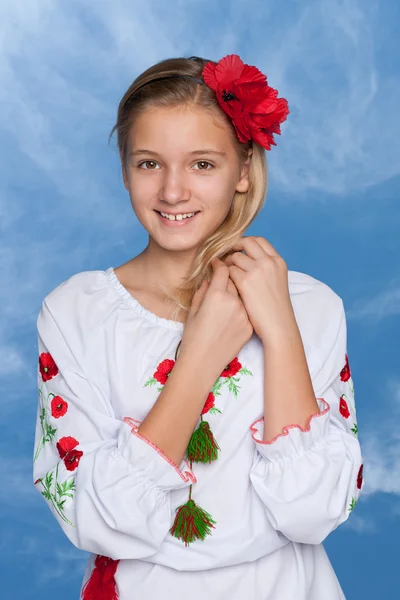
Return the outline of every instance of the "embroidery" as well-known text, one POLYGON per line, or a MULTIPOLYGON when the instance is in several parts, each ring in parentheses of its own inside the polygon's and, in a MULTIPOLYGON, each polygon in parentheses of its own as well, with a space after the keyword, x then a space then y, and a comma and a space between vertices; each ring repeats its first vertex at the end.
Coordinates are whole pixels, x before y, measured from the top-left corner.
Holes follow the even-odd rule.
MULTIPOLYGON (((347 352, 345 358, 345 365, 341 371, 340 376, 341 381, 347 382, 349 390, 349 396, 344 393, 340 397, 339 411, 342 416, 347 420, 351 415, 351 411, 349 410, 348 403, 349 401, 353 414, 356 415, 356 412, 354 398, 354 387, 353 382, 351 376, 351 371, 350 367, 347 352)), ((358 436, 358 429, 357 422, 354 421, 353 425, 351 430, 357 438, 358 436)))
MULTIPOLYGON (((62 461, 58 461, 55 474, 54 486, 53 483, 53 472, 49 471, 44 478, 40 478, 36 480, 34 485, 40 483, 44 489, 41 493, 53 506, 58 515, 67 523, 72 526, 76 526, 64 515, 64 505, 68 498, 73 498, 75 490, 75 477, 61 482, 58 481, 59 466, 62 461)), ((57 447, 60 457, 63 461, 65 466, 69 471, 74 471, 78 465, 83 452, 75 448, 80 444, 75 438, 67 436, 60 439, 57 443, 57 447)))
POLYGON ((359 490, 356 495, 356 498, 352 497, 352 499, 349 506, 349 512, 353 511, 359 500, 364 480, 363 477, 363 464, 361 464, 361 465, 358 472, 356 486, 357 490, 359 490))
POLYGON ((65 415, 68 410, 68 403, 62 398, 50 392, 45 401, 42 389, 46 382, 52 380, 59 372, 57 365, 49 352, 42 352, 39 357, 39 368, 43 383, 39 389, 39 400, 40 420, 42 431, 42 435, 37 445, 34 455, 34 462, 36 461, 45 443, 52 442, 56 433, 57 429, 52 426, 49 421, 49 410, 53 418, 58 419, 65 415), (52 399, 49 405, 50 398, 52 399))
MULTIPOLYGON (((36 480, 33 485, 41 484, 43 488, 42 495, 49 501, 60 518, 69 525, 75 526, 65 515, 65 504, 68 498, 73 498, 75 490, 75 477, 62 481, 58 480, 60 462, 63 462, 67 470, 72 472, 78 467, 80 459, 83 455, 83 451, 75 449, 79 444, 78 440, 70 436, 63 436, 55 445, 62 460, 58 461, 55 472, 55 478, 53 471, 48 471, 45 476, 36 480)), ((42 389, 46 382, 50 381, 59 374, 59 370, 54 360, 49 352, 42 352, 39 357, 39 367, 43 383, 39 390, 39 401, 40 419, 42 430, 42 435, 38 443, 34 456, 34 463, 37 459, 45 443, 53 442, 57 429, 50 424, 50 415, 55 419, 61 418, 68 412, 68 404, 62 397, 49 392, 45 401, 42 389)))
MULTIPOLYGON (((218 458, 219 446, 215 440, 209 423, 202 418, 206 414, 222 414, 221 410, 215 406, 215 397, 221 395, 221 387, 226 384, 237 399, 240 388, 238 384, 240 380, 239 375, 254 375, 251 371, 242 365, 236 356, 223 370, 208 395, 200 415, 200 424, 191 436, 186 452, 186 456, 192 469, 193 462, 210 463, 218 458)), ((177 507, 174 523, 170 529, 171 535, 183 541, 186 546, 197 539, 202 540, 215 529, 216 522, 209 513, 195 503, 192 497, 192 482, 189 489, 189 497, 187 503, 177 507)), ((176 362, 180 341, 175 352, 175 360, 165 359, 160 362, 152 377, 145 382, 144 387, 162 384, 156 389, 161 392, 176 362)))
POLYGON ((313 418, 320 417, 326 414, 330 409, 330 405, 322 398, 317 398, 320 400, 326 405, 326 408, 322 411, 313 414, 309 417, 307 425, 305 428, 297 424, 293 424, 283 427, 282 432, 276 435, 273 439, 269 440, 256 439, 257 429, 256 425, 264 420, 264 417, 262 417, 253 423, 250 427, 252 433, 252 437, 257 443, 270 445, 274 443, 279 437, 283 437, 289 435, 289 429, 297 428, 304 432, 309 432, 311 429, 311 423, 313 418))
MULTIPOLYGON (((184 481, 188 481, 190 479, 194 484, 197 480, 194 475, 190 470, 182 472, 177 464, 164 454, 165 453, 146 437, 142 435, 137 431, 139 426, 141 422, 137 420, 130 417, 126 417, 122 420, 126 423, 131 427, 131 432, 137 436, 151 446, 167 461, 174 467, 180 476, 184 481)), ((189 468, 189 464, 186 460, 184 461, 189 468)))

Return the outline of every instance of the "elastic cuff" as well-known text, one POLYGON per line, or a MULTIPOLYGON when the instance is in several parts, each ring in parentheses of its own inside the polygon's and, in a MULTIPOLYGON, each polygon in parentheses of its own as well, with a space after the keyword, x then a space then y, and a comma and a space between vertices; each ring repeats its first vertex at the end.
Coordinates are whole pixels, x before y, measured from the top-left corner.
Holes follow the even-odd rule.
POLYGON ((263 440, 264 427, 264 416, 253 423, 250 427, 253 439, 256 443, 259 451, 266 459, 273 460, 277 458, 283 458, 291 455, 300 454, 312 448, 316 441, 320 440, 325 437, 326 430, 329 419, 330 405, 322 398, 316 398, 320 411, 310 416, 306 429, 296 424, 285 426, 280 434, 276 435, 272 440, 266 441, 263 440))
POLYGON ((147 475, 154 483, 158 488, 166 490, 185 488, 197 481, 197 480, 187 460, 184 458, 179 466, 164 454, 165 453, 146 437, 141 435, 137 430, 141 422, 126 416, 123 420, 129 427, 123 428, 125 441, 122 441, 122 447, 121 451, 131 463, 136 468, 140 467, 147 471, 147 475))

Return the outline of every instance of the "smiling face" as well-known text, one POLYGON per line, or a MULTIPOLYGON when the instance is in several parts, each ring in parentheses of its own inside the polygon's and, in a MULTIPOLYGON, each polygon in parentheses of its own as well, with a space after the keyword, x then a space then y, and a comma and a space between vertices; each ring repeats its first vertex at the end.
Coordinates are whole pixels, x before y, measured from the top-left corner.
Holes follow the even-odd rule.
POLYGON ((146 110, 137 117, 130 130, 127 142, 126 160, 123 166, 124 184, 129 193, 133 209, 137 217, 150 236, 150 244, 155 244, 161 249, 191 253, 218 228, 229 212, 235 191, 244 192, 248 190, 248 165, 250 158, 241 166, 231 132, 218 116, 211 118, 210 113, 199 107, 182 106, 171 108, 154 108, 146 110), (200 211, 196 216, 185 221, 172 223, 159 215, 156 210, 172 214, 200 211), (206 148, 219 154, 205 152, 206 148))

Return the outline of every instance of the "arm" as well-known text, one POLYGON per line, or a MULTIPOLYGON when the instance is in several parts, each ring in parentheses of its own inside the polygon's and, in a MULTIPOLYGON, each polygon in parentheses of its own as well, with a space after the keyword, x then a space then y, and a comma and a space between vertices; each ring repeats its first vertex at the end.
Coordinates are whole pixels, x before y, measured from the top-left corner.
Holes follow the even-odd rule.
POLYGON ((276 435, 280 433, 287 424, 294 423, 306 427, 310 416, 320 411, 315 397, 300 332, 293 312, 284 333, 279 340, 263 338, 264 358, 264 422, 263 441, 271 441, 276 435))
POLYGON ((208 395, 219 374, 213 374, 214 369, 207 367, 204 357, 197 357, 192 354, 188 355, 183 351, 179 355, 166 383, 157 400, 137 430, 139 434, 145 437, 161 449, 170 459, 179 464, 182 460, 208 395), (196 373, 196 385, 193 387, 193 373, 196 373), (198 364, 202 364, 202 370, 198 369, 198 364))
MULTIPOLYGON (((33 472, 34 485, 44 498, 67 537, 78 548, 115 559, 148 557, 156 552, 166 536, 171 525, 169 491, 189 487, 196 480, 186 461, 175 462, 160 449, 136 433, 129 424, 116 418, 111 403, 99 394, 96 387, 86 377, 81 352, 71 344, 70 330, 62 332, 49 306, 44 302, 37 320, 39 360, 38 376, 39 400, 37 415, 33 472)), ((191 401, 196 397, 199 415, 206 392, 192 387, 189 381, 177 377, 168 382, 163 393, 177 411, 177 403, 189 400, 186 396, 180 397, 183 385, 190 389, 191 401)), ((167 426, 154 419, 157 430, 166 429, 173 430, 173 410, 169 416, 165 399, 165 412, 158 413, 158 418, 166 418, 167 426)), ((181 440, 176 459, 185 442, 181 440)))
MULTIPOLYGON (((264 504, 270 522, 289 539, 295 542, 317 544, 322 542, 328 534, 348 518, 361 493, 362 481, 362 457, 358 438, 352 381, 346 355, 346 322, 344 309, 341 303, 337 336, 313 381, 313 387, 318 408, 313 414, 308 413, 307 423, 303 423, 308 410, 308 404, 303 404, 303 413, 297 413, 300 423, 295 421, 296 399, 292 393, 291 400, 283 399, 283 407, 280 418, 287 412, 288 422, 274 438, 264 435, 264 418, 259 419, 250 426, 255 446, 254 460, 251 469, 250 478, 254 488, 264 504), (294 408, 291 414, 291 401, 294 408)), ((280 389, 277 385, 273 398, 280 400, 280 389)), ((290 370, 290 360, 288 366, 281 365, 281 372, 290 370)), ((290 385, 285 380, 282 384, 288 392, 290 385)), ((270 394, 275 391, 269 387, 270 394)), ((296 389, 292 382, 292 390, 296 389)))

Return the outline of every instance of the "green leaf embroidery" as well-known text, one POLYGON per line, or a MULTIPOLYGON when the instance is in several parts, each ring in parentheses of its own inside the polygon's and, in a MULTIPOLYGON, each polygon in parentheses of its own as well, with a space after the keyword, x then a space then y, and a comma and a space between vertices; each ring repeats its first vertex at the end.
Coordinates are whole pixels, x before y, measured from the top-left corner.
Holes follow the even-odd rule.
POLYGON ((45 443, 53 441, 57 429, 53 428, 48 421, 47 415, 47 411, 49 411, 49 398, 56 396, 50 392, 47 396, 46 401, 43 400, 43 394, 42 389, 45 382, 43 382, 41 387, 39 390, 39 402, 46 404, 41 407, 40 416, 40 420, 42 431, 42 435, 38 443, 34 454, 34 458, 33 462, 36 461, 45 443))
POLYGON ((49 501, 50 501, 56 512, 60 516, 63 521, 74 527, 76 526, 68 519, 64 513, 64 506, 67 498, 73 498, 73 491, 75 491, 75 476, 70 480, 59 482, 57 481, 59 465, 62 461, 58 461, 56 469, 56 473, 53 490, 51 489, 53 481, 53 473, 51 470, 46 474, 45 479, 40 479, 36 482, 41 483, 45 490, 40 493, 49 501))
POLYGON ((357 501, 353 496, 349 507, 349 511, 353 511, 357 504, 357 501))

